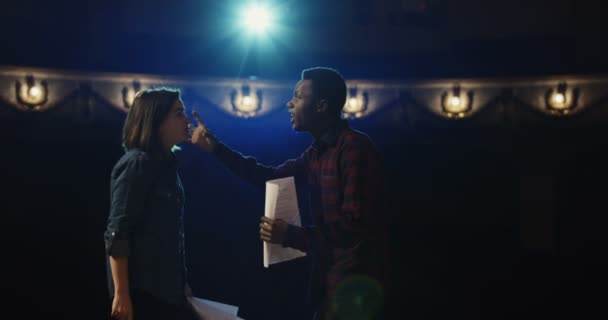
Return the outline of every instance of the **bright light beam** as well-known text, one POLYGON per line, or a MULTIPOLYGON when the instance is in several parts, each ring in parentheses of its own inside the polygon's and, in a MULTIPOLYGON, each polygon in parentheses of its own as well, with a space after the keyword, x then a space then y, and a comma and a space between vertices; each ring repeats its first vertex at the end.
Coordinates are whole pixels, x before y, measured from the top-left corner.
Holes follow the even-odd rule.
POLYGON ((243 25, 249 32, 257 34, 263 34, 269 31, 272 26, 273 15, 270 9, 264 5, 258 4, 251 5, 242 11, 242 21, 243 25))

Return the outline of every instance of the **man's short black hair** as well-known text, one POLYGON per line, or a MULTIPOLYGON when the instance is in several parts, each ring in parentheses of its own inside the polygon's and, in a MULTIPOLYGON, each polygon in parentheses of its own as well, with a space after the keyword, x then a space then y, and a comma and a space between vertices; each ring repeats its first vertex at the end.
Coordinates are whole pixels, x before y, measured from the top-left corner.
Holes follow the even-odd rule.
POLYGON ((310 79, 312 82, 313 94, 319 99, 325 99, 328 103, 330 113, 340 118, 343 106, 345 106, 347 90, 345 81, 341 74, 335 69, 324 67, 314 67, 302 71, 301 75, 301 79, 304 80, 310 79))

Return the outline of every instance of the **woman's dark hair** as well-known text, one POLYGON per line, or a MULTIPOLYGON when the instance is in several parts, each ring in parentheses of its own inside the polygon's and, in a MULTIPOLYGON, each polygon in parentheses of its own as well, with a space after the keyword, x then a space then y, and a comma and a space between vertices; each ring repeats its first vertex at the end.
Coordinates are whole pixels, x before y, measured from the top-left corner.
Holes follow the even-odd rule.
POLYGON ((179 89, 161 88, 144 90, 137 93, 127 115, 123 130, 123 146, 127 151, 136 148, 148 152, 160 152, 162 148, 159 133, 159 128, 163 120, 169 113, 173 105, 180 97, 180 93, 179 89))

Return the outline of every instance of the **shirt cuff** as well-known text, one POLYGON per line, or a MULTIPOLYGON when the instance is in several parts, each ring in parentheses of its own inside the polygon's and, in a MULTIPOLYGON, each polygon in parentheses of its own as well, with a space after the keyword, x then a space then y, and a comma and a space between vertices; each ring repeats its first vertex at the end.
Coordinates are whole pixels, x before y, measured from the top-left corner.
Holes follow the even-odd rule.
POLYGON ((105 242, 107 255, 112 256, 129 256, 130 250, 129 245, 129 241, 126 239, 121 239, 117 238, 115 232, 111 232, 106 235, 106 240, 105 242))
POLYGON ((297 249, 306 252, 308 251, 308 239, 306 231, 304 228, 292 225, 288 225, 285 238, 283 243, 283 247, 289 247, 297 249))

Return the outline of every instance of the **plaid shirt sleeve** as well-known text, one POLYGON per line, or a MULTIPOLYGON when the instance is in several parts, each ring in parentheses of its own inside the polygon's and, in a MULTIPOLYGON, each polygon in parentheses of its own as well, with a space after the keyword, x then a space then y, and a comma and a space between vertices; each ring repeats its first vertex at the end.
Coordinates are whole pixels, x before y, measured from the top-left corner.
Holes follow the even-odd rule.
POLYGON ((214 154, 231 172, 259 188, 265 188, 266 181, 279 178, 299 175, 304 169, 304 165, 308 150, 296 159, 291 159, 276 167, 268 166, 258 163, 255 157, 245 156, 238 152, 231 149, 225 145, 218 142, 214 154))

